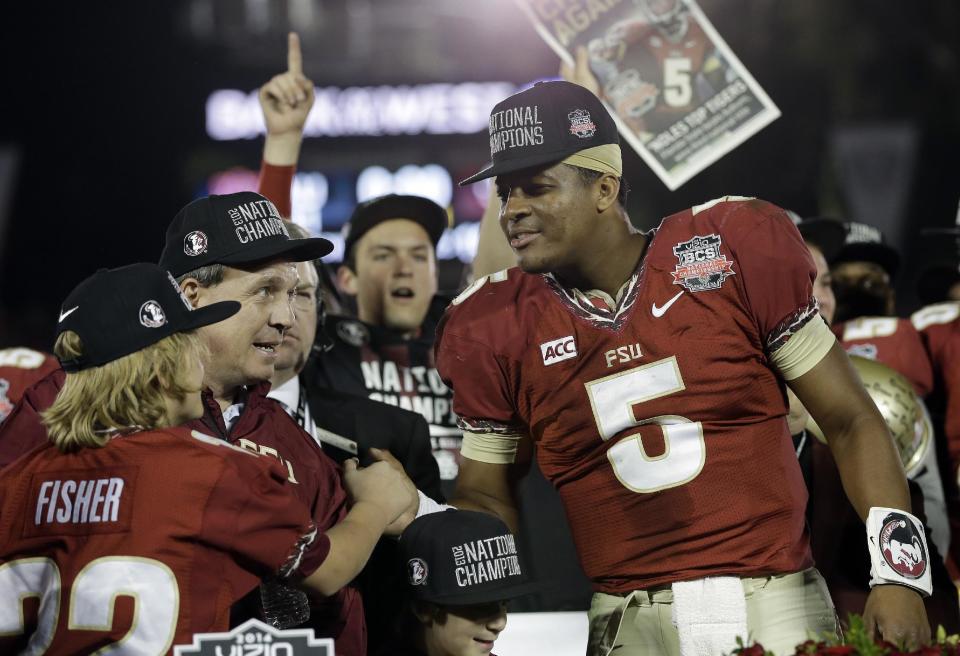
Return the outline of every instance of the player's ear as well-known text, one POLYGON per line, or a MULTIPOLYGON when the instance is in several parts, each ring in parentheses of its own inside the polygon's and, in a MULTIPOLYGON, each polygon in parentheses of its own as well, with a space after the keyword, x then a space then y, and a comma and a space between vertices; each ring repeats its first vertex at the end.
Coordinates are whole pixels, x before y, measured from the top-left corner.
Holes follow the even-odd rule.
POLYGON ((351 296, 356 296, 358 293, 357 275, 348 265, 342 265, 337 269, 336 276, 337 287, 344 293, 351 296))
POLYGON ((603 212, 616 204, 620 187, 620 179, 610 173, 604 173, 597 181, 595 186, 597 197, 596 199, 598 212, 603 212))
POLYGON ((200 297, 203 289, 195 278, 185 278, 180 284, 181 290, 194 309, 200 306, 200 297))

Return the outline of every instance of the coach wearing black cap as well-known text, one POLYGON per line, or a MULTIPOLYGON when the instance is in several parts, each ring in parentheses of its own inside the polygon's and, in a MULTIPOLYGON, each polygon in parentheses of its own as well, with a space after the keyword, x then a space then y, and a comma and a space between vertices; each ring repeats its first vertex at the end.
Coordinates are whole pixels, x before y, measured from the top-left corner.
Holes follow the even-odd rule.
MULTIPOLYGON (((183 207, 169 226, 160 264, 172 272, 190 303, 198 309, 222 300, 238 300, 242 309, 227 321, 199 330, 210 353, 205 372, 204 416, 189 425, 243 448, 279 459, 300 499, 313 511, 314 522, 322 532, 337 524, 346 512, 346 496, 334 464, 277 402, 267 397, 279 346, 295 319, 292 304, 298 280, 296 262, 316 259, 330 252, 332 245, 322 238, 291 239, 281 217, 271 201, 251 191, 199 199, 183 207)), ((303 594, 290 590, 295 609, 277 613, 271 607, 278 594, 276 585, 264 589, 263 614, 277 626, 296 626, 307 616, 318 636, 335 637, 338 654, 362 654, 366 653, 364 621, 359 596, 353 588, 344 588, 334 597, 309 606, 303 594)), ((235 622, 250 617, 250 606, 244 605, 233 614, 235 622)))

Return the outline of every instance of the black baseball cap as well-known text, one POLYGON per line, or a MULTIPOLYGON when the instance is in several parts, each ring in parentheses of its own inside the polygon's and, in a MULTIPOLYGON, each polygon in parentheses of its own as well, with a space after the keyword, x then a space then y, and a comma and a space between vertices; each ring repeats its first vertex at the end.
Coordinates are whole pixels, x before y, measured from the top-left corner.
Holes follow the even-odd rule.
POLYGON ((83 281, 68 295, 61 308, 56 332, 58 336, 65 331, 77 332, 83 344, 83 355, 74 359, 59 361, 65 371, 72 372, 102 365, 145 348, 175 333, 194 329, 224 320, 240 310, 240 303, 226 300, 193 310, 172 275, 157 265, 150 263, 138 263, 114 269, 102 269, 83 281))
POLYGON ((406 570, 406 580, 412 594, 416 599, 444 605, 472 605, 506 600, 535 591, 539 586, 527 580, 516 542, 505 523, 490 514, 465 510, 448 510, 422 516, 411 523, 403 533, 400 540, 400 550, 406 570))
POLYGON ((608 144, 620 144, 615 122, 600 100, 589 90, 577 84, 564 81, 540 82, 498 103, 490 113, 489 132, 492 164, 476 174, 462 181, 461 186, 488 178, 537 166, 558 162, 582 150, 608 144))
POLYGON ((449 219, 446 210, 434 202, 424 197, 409 195, 388 194, 371 199, 357 205, 344 229, 344 253, 349 254, 351 249, 364 234, 377 225, 388 220, 406 219, 416 222, 424 228, 435 248, 449 224, 449 219))
POLYGON ((896 249, 886 244, 884 235, 880 229, 865 223, 851 221, 844 224, 846 233, 843 245, 831 264, 839 264, 845 262, 872 262, 883 268, 891 278, 894 278, 899 267, 900 257, 896 249))
POLYGON ((826 217, 812 217, 803 219, 796 224, 799 231, 804 240, 820 249, 828 263, 832 262, 843 248, 847 232, 843 223, 838 220, 826 217))
POLYGON ((165 244, 159 264, 177 277, 200 267, 212 264, 239 265, 283 257, 292 262, 298 262, 316 259, 332 252, 333 244, 324 238, 291 239, 285 223, 273 203, 258 193, 245 191, 226 195, 213 195, 194 200, 179 211, 167 229, 165 244))

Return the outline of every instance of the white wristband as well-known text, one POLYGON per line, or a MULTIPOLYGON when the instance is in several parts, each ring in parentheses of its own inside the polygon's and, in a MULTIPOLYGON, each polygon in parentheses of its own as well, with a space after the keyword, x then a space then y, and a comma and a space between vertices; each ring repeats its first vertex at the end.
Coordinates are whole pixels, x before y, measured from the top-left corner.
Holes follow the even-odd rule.
POLYGON ((454 506, 438 503, 418 489, 417 491, 419 498, 419 507, 416 516, 418 518, 433 513, 456 509, 454 506))
POLYGON ((881 507, 872 507, 869 512, 866 524, 868 547, 871 559, 871 587, 880 584, 896 584, 912 588, 925 596, 932 595, 932 580, 929 562, 929 554, 924 527, 920 521, 911 514, 901 510, 881 507))

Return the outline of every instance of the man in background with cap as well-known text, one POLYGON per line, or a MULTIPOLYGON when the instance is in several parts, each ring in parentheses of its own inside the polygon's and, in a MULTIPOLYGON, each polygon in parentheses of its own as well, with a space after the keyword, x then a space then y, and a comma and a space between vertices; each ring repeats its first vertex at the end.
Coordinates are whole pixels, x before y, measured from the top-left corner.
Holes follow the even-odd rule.
POLYGON ((584 568, 596 588, 591 615, 591 653, 604 654, 619 646, 624 654, 717 653, 732 650, 748 634, 775 652, 791 650, 809 635, 838 629, 832 606, 814 569, 804 528, 805 490, 785 420, 784 379, 824 428, 850 495, 873 540, 874 587, 866 611, 867 624, 888 639, 923 642, 930 634, 919 593, 929 594, 929 578, 913 580, 885 565, 878 544, 882 527, 893 521, 924 541, 922 526, 909 512, 907 485, 886 426, 818 312, 811 285, 815 270, 798 232, 782 210, 759 200, 725 197, 666 218, 653 237, 634 231, 624 210, 618 139, 614 121, 592 93, 568 82, 540 83, 495 105, 490 119, 491 166, 465 182, 494 176, 501 202, 501 224, 520 266, 479 280, 453 301, 438 329, 437 367, 454 392, 454 407, 464 428, 463 464, 453 505, 492 512, 516 526, 515 482, 528 465, 535 444, 538 462, 563 499, 584 568))

